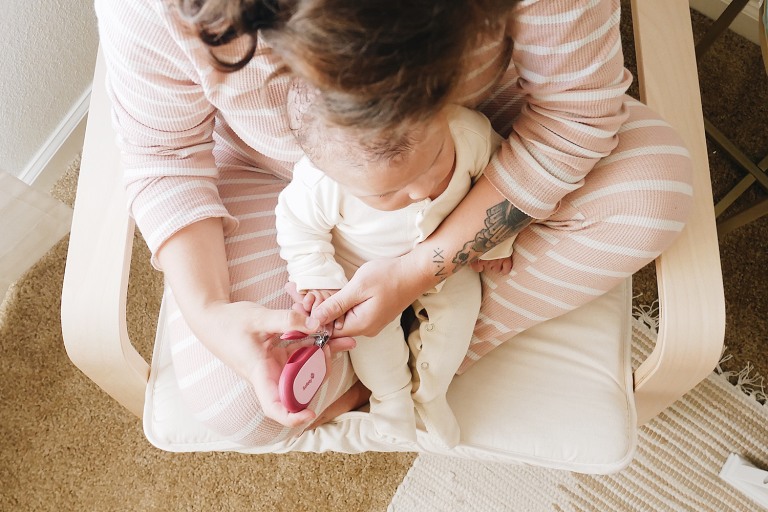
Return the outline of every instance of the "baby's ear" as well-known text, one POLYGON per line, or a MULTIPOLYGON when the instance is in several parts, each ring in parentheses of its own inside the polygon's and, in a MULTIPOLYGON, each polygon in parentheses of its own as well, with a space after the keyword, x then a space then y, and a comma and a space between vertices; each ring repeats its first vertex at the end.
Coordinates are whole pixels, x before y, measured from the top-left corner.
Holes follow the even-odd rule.
POLYGON ((289 88, 287 96, 287 111, 290 129, 296 131, 302 127, 304 117, 308 113, 317 93, 314 89, 298 78, 294 78, 289 88))

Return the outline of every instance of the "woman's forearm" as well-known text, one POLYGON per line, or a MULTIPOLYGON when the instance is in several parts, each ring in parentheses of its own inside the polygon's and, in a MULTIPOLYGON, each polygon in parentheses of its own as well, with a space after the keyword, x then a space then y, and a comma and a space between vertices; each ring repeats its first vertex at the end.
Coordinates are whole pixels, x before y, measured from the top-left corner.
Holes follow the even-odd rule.
POLYGON ((463 200, 441 224, 435 232, 406 256, 410 265, 419 270, 421 286, 424 290, 428 289, 477 259, 483 254, 495 246, 519 232, 531 222, 531 218, 516 208, 494 188, 486 177, 481 177, 463 200))
MULTIPOLYGON (((229 276, 225 248, 222 222, 220 218, 208 218, 189 225, 168 239, 158 251, 156 257, 183 315, 190 321, 194 320, 194 313, 212 304, 229 301, 229 276)), ((195 326, 190 324, 194 331, 195 326)))

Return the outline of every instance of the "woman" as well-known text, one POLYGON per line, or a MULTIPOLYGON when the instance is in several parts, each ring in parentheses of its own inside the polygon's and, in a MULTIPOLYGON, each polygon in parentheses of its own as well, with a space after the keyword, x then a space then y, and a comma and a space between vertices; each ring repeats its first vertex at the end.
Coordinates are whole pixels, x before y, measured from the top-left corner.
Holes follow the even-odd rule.
POLYGON ((272 333, 294 329, 312 330, 347 312, 341 335, 371 335, 446 276, 518 231, 511 274, 499 278, 484 274, 483 306, 462 371, 492 348, 531 326, 569 311, 602 294, 659 254, 682 228, 691 197, 689 156, 674 131, 643 105, 623 95, 632 78, 622 65, 618 0, 527 0, 511 5, 490 1, 409 2, 341 0, 270 1, 240 0, 134 0, 96 0, 115 119, 123 151, 130 208, 153 253, 153 263, 164 271, 171 293, 174 365, 180 386, 197 417, 219 433, 245 445, 270 444, 298 434, 314 419, 315 425, 366 400, 342 351, 354 345, 347 337, 336 341, 330 376, 308 411, 290 415, 277 401, 276 381, 287 350, 274 345, 272 333), (326 112, 338 122, 382 130, 426 120, 449 101, 482 110, 506 139, 476 186, 433 235, 403 257, 364 264, 348 285, 312 312, 311 318, 298 309, 291 310, 282 290, 286 277, 274 238, 274 204, 301 152, 291 136, 283 105, 292 73, 322 90, 326 112))

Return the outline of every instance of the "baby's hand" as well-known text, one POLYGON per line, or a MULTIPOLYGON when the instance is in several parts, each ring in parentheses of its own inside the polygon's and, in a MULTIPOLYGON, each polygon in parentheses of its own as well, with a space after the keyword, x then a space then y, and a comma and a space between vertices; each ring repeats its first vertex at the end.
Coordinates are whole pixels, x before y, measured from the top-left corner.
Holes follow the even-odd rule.
POLYGON ((326 299, 338 290, 317 289, 315 290, 308 290, 303 293, 302 305, 307 312, 311 312, 314 307, 322 303, 326 299))
POLYGON ((482 260, 478 259, 471 263, 470 266, 475 272, 492 272, 504 275, 506 275, 510 273, 512 269, 512 258, 510 255, 509 257, 490 260, 482 260))
MULTIPOLYGON (((314 290, 307 290, 304 294, 301 304, 307 313, 311 313, 313 309, 321 304, 325 300, 338 291, 337 289, 316 289, 314 290)), ((343 316, 335 320, 334 325, 334 329, 342 329, 344 322, 344 316, 343 316)))

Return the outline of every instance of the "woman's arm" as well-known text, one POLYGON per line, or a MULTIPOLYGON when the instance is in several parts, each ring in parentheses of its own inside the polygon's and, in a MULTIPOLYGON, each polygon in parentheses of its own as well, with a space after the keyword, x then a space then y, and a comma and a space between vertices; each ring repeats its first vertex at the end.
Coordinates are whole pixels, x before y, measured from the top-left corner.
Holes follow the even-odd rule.
POLYGON ((398 258, 371 261, 361 266, 347 285, 312 311, 312 317, 323 325, 346 313, 343 329, 336 332, 346 336, 363 335, 370 336, 375 334, 421 295, 451 275, 472 262, 489 249, 517 233, 531 222, 531 218, 511 205, 485 178, 481 177, 463 200, 430 237, 418 245, 410 252, 398 258))
MULTIPOLYGON (((229 295, 230 286, 224 244, 222 221, 216 217, 194 223, 175 234, 158 250, 157 259, 164 270, 165 276, 183 315, 195 335, 214 355, 253 385, 262 407, 267 416, 287 426, 300 426, 315 418, 314 412, 307 410, 290 414, 280 402, 277 386, 281 371, 289 355, 299 346, 280 347, 276 334, 293 330, 313 332, 321 325, 297 308, 290 310, 272 310, 251 302, 231 302, 229 295)), ((349 339, 335 339, 331 344, 334 351, 349 349, 355 344, 349 339)), ((325 355, 330 357, 330 346, 325 355)))

